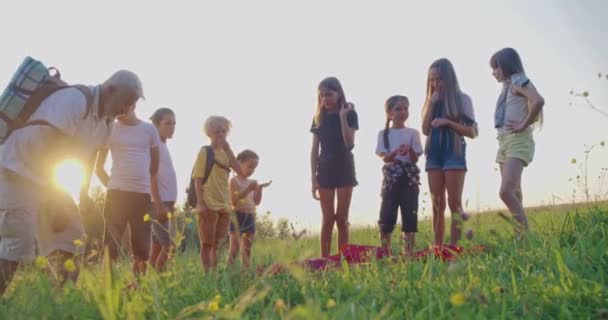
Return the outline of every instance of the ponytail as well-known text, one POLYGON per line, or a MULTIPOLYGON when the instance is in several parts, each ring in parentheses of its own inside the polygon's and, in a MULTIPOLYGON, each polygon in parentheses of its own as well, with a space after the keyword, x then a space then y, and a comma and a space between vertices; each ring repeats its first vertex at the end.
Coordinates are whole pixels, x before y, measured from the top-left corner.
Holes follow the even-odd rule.
POLYGON ((389 133, 389 128, 391 120, 390 117, 387 116, 387 118, 384 131, 383 134, 384 146, 388 153, 389 152, 390 152, 389 133))

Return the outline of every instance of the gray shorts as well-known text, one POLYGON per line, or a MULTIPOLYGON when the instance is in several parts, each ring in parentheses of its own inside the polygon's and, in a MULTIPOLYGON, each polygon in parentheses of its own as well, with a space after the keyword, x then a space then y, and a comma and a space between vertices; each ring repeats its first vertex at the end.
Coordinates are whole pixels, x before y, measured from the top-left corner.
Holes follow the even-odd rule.
POLYGON ((36 253, 36 241, 38 226, 38 208, 41 190, 32 183, 1 167, 0 168, 0 259, 11 261, 28 262, 34 260, 36 253))
MULTIPOLYGON (((157 221, 152 222, 152 242, 159 245, 163 246, 167 246, 171 245, 171 238, 170 234, 171 220, 167 221, 163 223, 158 222, 158 214, 155 206, 152 204, 150 211, 150 216, 157 221)), ((163 204, 168 212, 173 212, 174 208, 174 202, 164 202, 163 204)))

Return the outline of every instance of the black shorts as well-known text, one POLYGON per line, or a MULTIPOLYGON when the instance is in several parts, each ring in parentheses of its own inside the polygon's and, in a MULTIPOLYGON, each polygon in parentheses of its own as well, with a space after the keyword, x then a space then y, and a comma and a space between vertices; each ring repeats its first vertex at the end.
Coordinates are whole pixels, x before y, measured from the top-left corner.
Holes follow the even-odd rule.
POLYGON ((108 190, 103 214, 105 222, 104 243, 109 249, 110 256, 115 259, 118 255, 118 250, 122 236, 128 224, 130 228, 130 242, 133 256, 146 261, 149 257, 151 237, 151 221, 144 221, 144 217, 149 211, 151 204, 150 194, 113 190, 108 190))
POLYGON ((358 184, 356 177, 354 159, 352 152, 350 151, 344 154, 331 155, 321 154, 319 158, 317 169, 317 178, 320 188, 330 188, 353 187, 358 184))
POLYGON ((251 234, 255 234, 255 215, 251 213, 235 212, 233 217, 234 217, 232 221, 230 225, 230 232, 234 232, 238 230, 241 235, 245 233, 251 234), (236 222, 234 219, 236 217, 236 222))
POLYGON ((402 225, 402 232, 417 232, 418 215, 417 217, 418 207, 419 186, 413 182, 404 173, 397 181, 391 189, 383 194, 379 220, 378 224, 383 235, 392 233, 397 221, 398 210, 401 209, 402 225))

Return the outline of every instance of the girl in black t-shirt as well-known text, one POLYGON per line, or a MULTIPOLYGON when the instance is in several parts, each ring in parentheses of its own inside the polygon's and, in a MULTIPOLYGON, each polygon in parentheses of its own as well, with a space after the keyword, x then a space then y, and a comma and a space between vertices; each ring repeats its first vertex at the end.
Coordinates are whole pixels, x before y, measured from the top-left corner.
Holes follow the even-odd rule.
POLYGON ((318 99, 316 111, 310 131, 313 133, 313 139, 311 155, 312 187, 313 199, 320 200, 323 217, 323 222, 321 232, 321 252, 323 257, 330 256, 333 228, 335 223, 338 229, 338 242, 339 248, 348 243, 348 217, 353 187, 357 185, 353 153, 355 131, 358 130, 358 119, 353 104, 346 101, 345 95, 339 80, 332 76, 323 80, 318 87, 318 99), (337 193, 337 207, 334 205, 337 193))

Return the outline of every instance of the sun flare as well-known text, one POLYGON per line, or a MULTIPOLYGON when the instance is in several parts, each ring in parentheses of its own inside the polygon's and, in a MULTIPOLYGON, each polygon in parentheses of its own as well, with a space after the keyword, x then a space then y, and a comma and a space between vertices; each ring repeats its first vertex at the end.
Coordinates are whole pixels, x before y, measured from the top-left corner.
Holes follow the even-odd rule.
POLYGON ((77 160, 69 159, 64 161, 63 161, 56 166, 54 170, 54 181, 55 185, 65 192, 69 194, 77 202, 79 198, 79 193, 84 176, 84 169, 82 163, 77 160))

